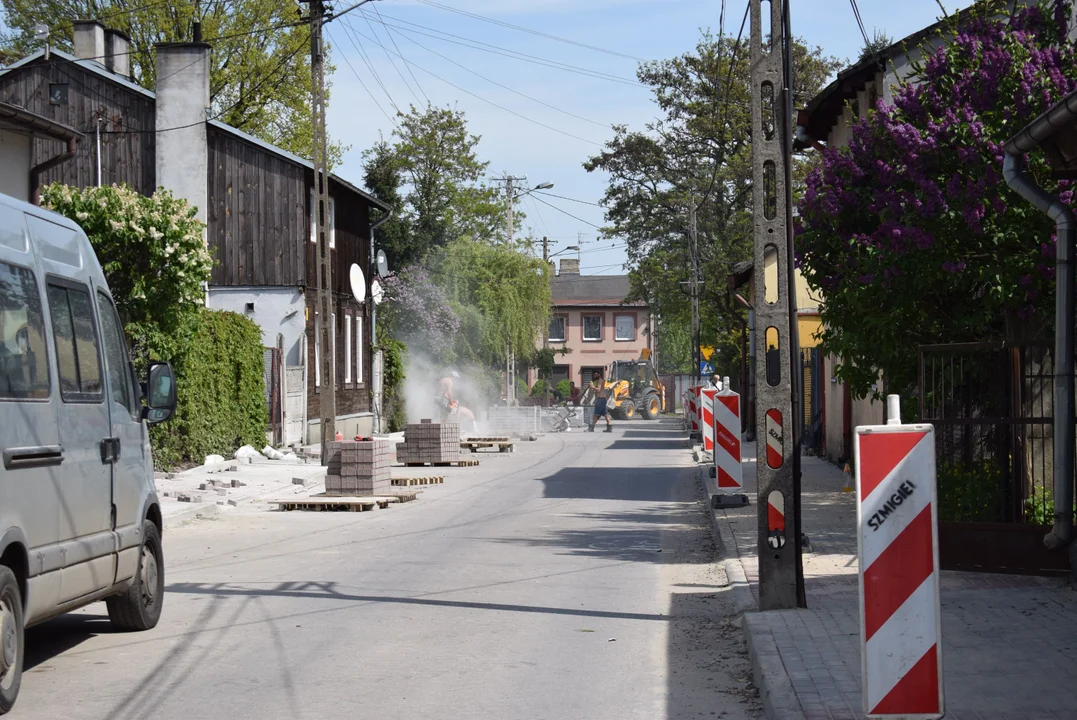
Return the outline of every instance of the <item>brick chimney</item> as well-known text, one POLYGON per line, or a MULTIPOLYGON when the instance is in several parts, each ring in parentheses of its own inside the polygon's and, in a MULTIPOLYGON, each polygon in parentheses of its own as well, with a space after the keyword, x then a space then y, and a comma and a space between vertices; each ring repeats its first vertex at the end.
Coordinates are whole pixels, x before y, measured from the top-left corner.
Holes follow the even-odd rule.
POLYGON ((197 209, 197 218, 203 222, 207 221, 208 177, 207 111, 210 104, 210 45, 205 43, 161 43, 156 46, 156 164, 158 184, 184 198, 197 209))
POLYGON ((560 276, 569 275, 580 275, 580 263, 579 259, 573 258, 561 258, 559 274, 560 276))
POLYGON ((106 30, 103 24, 95 20, 75 20, 73 24, 74 30, 74 50, 76 58, 86 60, 93 60, 104 65, 107 56, 106 41, 106 30))

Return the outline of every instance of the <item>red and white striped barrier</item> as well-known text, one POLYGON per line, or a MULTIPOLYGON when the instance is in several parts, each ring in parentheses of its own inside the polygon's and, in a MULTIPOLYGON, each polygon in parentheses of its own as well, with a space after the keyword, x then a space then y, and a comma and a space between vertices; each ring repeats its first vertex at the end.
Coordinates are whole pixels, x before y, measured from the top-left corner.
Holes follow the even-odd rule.
POLYGON ((718 391, 716 388, 708 387, 700 389, 701 429, 704 452, 714 453, 715 448, 715 397, 718 391))
POLYGON ((740 436, 741 432, 740 405, 740 395, 728 389, 728 383, 724 383, 725 389, 716 394, 714 409, 715 431, 715 447, 716 485, 720 493, 733 493, 743 490, 743 480, 740 436))
POLYGON ((935 441, 932 425, 900 425, 898 396, 888 397, 890 424, 856 428, 854 447, 858 501, 858 530, 863 689, 865 713, 871 718, 936 719, 944 715, 939 586, 935 441))
POLYGON ((703 421, 703 415, 702 394, 703 386, 697 386, 692 388, 696 410, 696 415, 694 419, 695 423, 695 432, 701 434, 702 434, 703 421))
POLYGON ((699 433, 700 429, 700 418, 699 387, 690 387, 686 394, 688 405, 688 419, 690 423, 689 429, 691 435, 695 435, 699 433))

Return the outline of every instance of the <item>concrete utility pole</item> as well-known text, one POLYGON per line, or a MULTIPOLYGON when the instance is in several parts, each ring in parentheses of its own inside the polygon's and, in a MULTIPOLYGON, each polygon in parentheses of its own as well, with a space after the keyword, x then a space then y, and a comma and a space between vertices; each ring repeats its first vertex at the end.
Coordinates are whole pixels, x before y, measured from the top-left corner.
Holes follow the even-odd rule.
POLYGON ((549 260, 549 244, 548 237, 543 236, 542 240, 543 254, 543 258, 544 262, 548 264, 549 260))
POLYGON ((513 194, 514 190, 514 178, 510 176, 505 179, 506 185, 506 234, 507 242, 511 245, 514 238, 514 203, 515 199, 513 194))
POLYGON ((782 0, 769 1, 771 37, 770 47, 763 48, 762 0, 750 0, 751 24, 752 141, 754 252, 753 260, 755 325, 763 335, 763 342, 756 342, 756 377, 764 380, 756 389, 757 412, 758 548, 761 610, 796 608, 803 605, 799 523, 799 488, 796 479, 799 456, 795 429, 798 418, 793 371, 799 355, 796 348, 792 254, 790 247, 789 126, 792 111, 787 94, 788 29, 782 0), (775 345, 781 361, 768 372, 767 353, 775 345))
POLYGON ((329 207, 323 40, 323 25, 325 21, 325 5, 323 0, 308 0, 310 8, 314 152, 314 198, 312 210, 315 226, 316 252, 316 306, 317 311, 316 338, 320 352, 320 372, 322 380, 319 396, 319 408, 321 419, 321 433, 322 465, 326 464, 329 456, 327 444, 336 438, 335 358, 332 340, 333 321, 332 278, 332 261, 327 228, 327 216, 329 207))
POLYGON ((700 345, 699 267, 698 243, 697 230, 697 211, 694 199, 689 202, 689 223, 691 266, 691 281, 690 279, 692 336, 694 367, 694 372, 698 378, 702 378, 702 359, 700 345))

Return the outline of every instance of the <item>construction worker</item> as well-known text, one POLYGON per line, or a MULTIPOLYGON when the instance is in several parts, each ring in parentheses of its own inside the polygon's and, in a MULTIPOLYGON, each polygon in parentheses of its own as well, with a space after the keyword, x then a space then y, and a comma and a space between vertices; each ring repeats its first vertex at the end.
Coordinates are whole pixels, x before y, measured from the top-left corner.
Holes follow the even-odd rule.
POLYGON ((437 393, 435 397, 435 402, 441 413, 440 421, 444 423, 457 422, 463 425, 462 419, 470 422, 472 429, 475 424, 474 414, 466 408, 460 406, 453 392, 455 381, 460 379, 459 373, 453 370, 439 380, 437 393))
POLYGON ((589 384, 589 388, 594 392, 595 400, 591 421, 589 425, 589 431, 593 433, 599 417, 604 417, 606 422, 606 428, 605 432, 612 432, 612 425, 608 407, 608 392, 602 379, 601 373, 597 370, 592 373, 592 380, 589 384))

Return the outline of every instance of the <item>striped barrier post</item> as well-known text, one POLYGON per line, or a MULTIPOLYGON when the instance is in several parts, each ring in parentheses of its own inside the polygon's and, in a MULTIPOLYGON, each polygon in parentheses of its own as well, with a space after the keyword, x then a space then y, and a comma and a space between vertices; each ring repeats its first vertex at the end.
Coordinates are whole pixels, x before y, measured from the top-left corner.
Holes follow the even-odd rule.
POLYGON ((888 396, 888 425, 856 427, 854 450, 857 492, 861 639, 864 710, 869 718, 937 719, 944 716, 937 522, 937 502, 934 428, 929 424, 901 425, 898 395, 888 396))
POLYGON ((689 407, 690 433, 694 438, 700 431, 699 391, 700 387, 692 387, 688 389, 689 407))
POLYGON ((717 494, 712 497, 712 508, 738 507, 748 505, 748 496, 742 492, 743 486, 741 443, 741 412, 740 395, 730 389, 729 378, 724 378, 722 385, 724 389, 716 394, 714 408, 714 420, 715 442, 714 458, 715 466, 711 474, 716 480, 717 494))
POLYGON ((702 394, 703 386, 695 386, 693 390, 696 406, 696 416, 695 420, 696 424, 696 433, 702 438, 703 420, 703 415, 702 394))
POLYGON ((715 449, 715 397, 718 391, 714 388, 705 387, 701 389, 701 429, 704 452, 713 453, 715 449))

